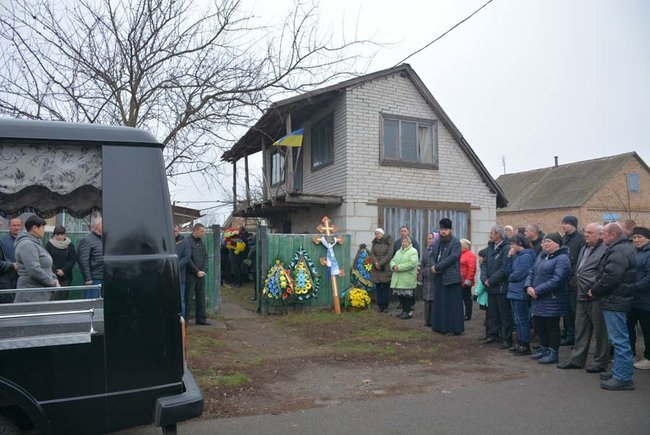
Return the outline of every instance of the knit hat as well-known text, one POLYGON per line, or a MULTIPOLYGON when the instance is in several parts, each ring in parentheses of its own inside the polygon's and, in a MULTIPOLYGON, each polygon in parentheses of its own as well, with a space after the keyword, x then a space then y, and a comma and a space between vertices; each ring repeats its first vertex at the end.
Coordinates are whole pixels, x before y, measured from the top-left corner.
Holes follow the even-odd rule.
POLYGON ((385 234, 384 230, 381 228, 376 228, 373 233, 375 233, 379 232, 383 235, 385 234))
POLYGON ((548 239, 553 241, 559 245, 560 246, 562 246, 562 238, 559 233, 555 232, 553 233, 545 234, 544 239, 548 239))
POLYGON ((569 224, 576 228, 578 227, 578 220, 576 216, 568 215, 564 217, 562 221, 562 224, 569 224))
POLYGON ((440 229, 452 229, 452 222, 451 220, 447 218, 442 218, 439 223, 440 229))
POLYGON ((648 239, 650 239, 650 229, 643 227, 637 226, 632 230, 631 235, 640 235, 648 239))

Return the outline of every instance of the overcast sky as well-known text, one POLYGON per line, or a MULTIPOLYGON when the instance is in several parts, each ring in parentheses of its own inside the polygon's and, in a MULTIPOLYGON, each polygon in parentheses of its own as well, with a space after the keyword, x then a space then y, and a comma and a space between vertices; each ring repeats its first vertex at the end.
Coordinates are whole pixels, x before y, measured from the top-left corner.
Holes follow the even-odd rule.
MULTIPOLYGON (((646 162, 650 164, 650 2, 641 0, 495 0, 474 16, 428 48, 407 60, 415 70, 495 178, 504 172, 502 156, 508 173, 550 166, 556 154, 561 164, 636 150, 646 162)), ((321 3, 321 25, 335 32, 343 28, 349 34, 356 30, 359 37, 394 43, 379 50, 367 72, 391 67, 441 34, 484 4, 488 0, 431 0, 427 1, 349 0, 328 0, 321 3)), ((289 0, 244 0, 244 5, 270 21, 281 18, 293 2, 289 0)), ((188 183, 182 183, 172 191, 175 200, 202 199, 186 190, 188 183)), ((190 206, 204 208, 199 203, 190 206)), ((377 48, 369 48, 368 54, 377 48)))

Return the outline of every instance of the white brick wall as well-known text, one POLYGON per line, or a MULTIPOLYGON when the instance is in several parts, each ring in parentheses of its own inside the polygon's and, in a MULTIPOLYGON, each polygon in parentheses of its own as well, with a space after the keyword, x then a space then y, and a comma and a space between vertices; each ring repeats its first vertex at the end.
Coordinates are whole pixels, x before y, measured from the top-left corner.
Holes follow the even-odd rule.
POLYGON ((335 141, 334 148, 334 165, 311 173, 311 155, 309 146, 304 146, 303 180, 304 192, 311 193, 341 195, 345 199, 342 206, 328 209, 320 208, 295 214, 291 217, 295 233, 303 228, 312 232, 323 215, 327 214, 341 230, 352 235, 353 246, 370 242, 378 221, 377 198, 386 198, 422 201, 462 202, 471 204, 471 232, 475 251, 486 245, 489 230, 496 220, 496 194, 492 193, 450 132, 409 79, 397 74, 368 82, 348 90, 336 101, 334 116, 335 141), (380 124, 383 114, 395 115, 438 121, 438 148, 439 170, 406 167, 380 166, 380 124))

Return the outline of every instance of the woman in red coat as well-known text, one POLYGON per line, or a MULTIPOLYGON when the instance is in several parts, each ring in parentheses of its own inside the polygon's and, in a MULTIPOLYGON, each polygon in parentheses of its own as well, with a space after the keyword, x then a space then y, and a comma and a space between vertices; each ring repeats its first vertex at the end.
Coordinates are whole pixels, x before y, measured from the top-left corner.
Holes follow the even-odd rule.
POLYGON ((471 289, 475 282, 475 278, 477 265, 477 260, 475 255, 471 250, 471 242, 465 238, 460 241, 461 245, 460 270, 462 279, 461 284, 463 292, 463 298, 465 309, 465 320, 470 320, 472 316, 473 301, 472 300, 471 289))

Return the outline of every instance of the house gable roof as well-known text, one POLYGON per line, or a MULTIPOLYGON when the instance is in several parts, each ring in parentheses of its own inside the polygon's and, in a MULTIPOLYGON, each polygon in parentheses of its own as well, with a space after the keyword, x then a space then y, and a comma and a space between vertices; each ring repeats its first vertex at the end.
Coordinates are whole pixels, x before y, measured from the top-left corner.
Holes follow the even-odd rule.
POLYGON ((496 181, 506 194, 509 200, 508 206, 499 211, 506 212, 580 207, 609 180, 618 171, 620 167, 630 159, 635 158, 650 172, 649 168, 636 152, 622 154, 545 168, 499 176, 496 181))
POLYGON ((254 125, 235 144, 232 148, 224 153, 221 159, 228 162, 234 162, 245 156, 261 151, 264 144, 268 146, 285 133, 285 117, 287 113, 300 113, 303 118, 307 118, 320 107, 332 101, 347 89, 376 79, 398 73, 406 75, 412 82, 426 101, 438 115, 442 121, 457 141, 460 147, 491 191, 497 194, 497 207, 505 207, 508 203, 506 196, 501 188, 487 170, 466 140, 409 64, 402 64, 395 67, 375 72, 348 80, 274 103, 254 125))

